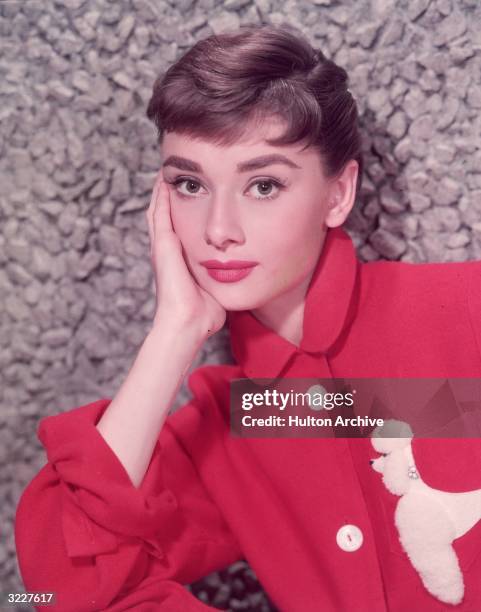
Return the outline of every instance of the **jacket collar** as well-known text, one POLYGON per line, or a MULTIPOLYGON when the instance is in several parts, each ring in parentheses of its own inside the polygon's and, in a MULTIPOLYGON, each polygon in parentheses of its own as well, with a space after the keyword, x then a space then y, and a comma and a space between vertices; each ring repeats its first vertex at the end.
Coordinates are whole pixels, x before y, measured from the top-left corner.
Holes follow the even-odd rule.
POLYGON ((322 251, 306 293, 303 324, 303 337, 299 348, 257 320, 250 311, 229 311, 226 316, 230 333, 231 347, 234 358, 249 378, 276 378, 292 356, 296 354, 309 353, 327 353, 341 334, 349 319, 359 264, 353 243, 349 235, 340 227, 328 229, 322 251))

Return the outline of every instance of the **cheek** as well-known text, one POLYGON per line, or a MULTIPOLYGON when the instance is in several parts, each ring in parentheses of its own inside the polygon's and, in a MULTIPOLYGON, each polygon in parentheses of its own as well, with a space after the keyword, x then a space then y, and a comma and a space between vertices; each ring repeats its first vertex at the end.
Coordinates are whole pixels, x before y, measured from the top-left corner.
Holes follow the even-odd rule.
POLYGON ((188 252, 192 250, 199 241, 199 231, 200 225, 199 221, 195 219, 195 215, 175 205, 171 205, 171 215, 173 230, 180 240, 184 249, 188 252))
POLYGON ((323 241, 323 232, 322 223, 312 211, 311 214, 285 216, 279 224, 266 228, 264 244, 266 249, 290 267, 300 266, 301 270, 312 265, 317 261, 323 241))
POLYGON ((319 202, 315 202, 309 201, 302 205, 298 201, 295 205, 291 205, 279 221, 279 227, 286 238, 292 242, 297 241, 298 245, 304 241, 315 242, 322 229, 323 223, 323 209, 319 202))

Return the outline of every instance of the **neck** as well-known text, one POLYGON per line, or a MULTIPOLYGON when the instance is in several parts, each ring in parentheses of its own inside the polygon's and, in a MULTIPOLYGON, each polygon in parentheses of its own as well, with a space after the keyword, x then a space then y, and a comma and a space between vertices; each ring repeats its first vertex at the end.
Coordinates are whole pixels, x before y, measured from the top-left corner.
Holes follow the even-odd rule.
POLYGON ((277 297, 270 301, 266 305, 251 311, 252 313, 262 324, 271 329, 278 335, 284 338, 299 348, 301 343, 303 334, 303 326, 305 302, 305 297, 313 272, 297 286, 293 289, 277 297))

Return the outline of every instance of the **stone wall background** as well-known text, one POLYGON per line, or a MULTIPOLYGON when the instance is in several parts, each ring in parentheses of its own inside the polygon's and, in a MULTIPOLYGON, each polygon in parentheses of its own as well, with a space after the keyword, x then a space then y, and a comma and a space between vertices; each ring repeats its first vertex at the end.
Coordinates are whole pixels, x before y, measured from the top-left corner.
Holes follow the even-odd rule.
MULTIPOLYGON (((39 419, 105 397, 113 397, 125 377, 148 330, 155 304, 155 287, 150 266, 148 233, 144 215, 160 160, 153 125, 144 117, 154 79, 199 38, 248 22, 291 23, 303 31, 313 44, 348 70, 361 116, 366 166, 362 191, 346 225, 362 260, 395 259, 412 262, 472 260, 481 258, 481 44, 479 40, 481 5, 477 0, 351 0, 343 3, 332 0, 114 0, 6 0, 0 3, 0 223, 0 367, 1 385, 0 432, 0 493, 2 516, 0 542, 0 591, 23 591, 16 562, 13 529, 14 513, 20 494, 46 460, 36 434, 39 419)), ((248 564, 241 562, 192 586, 196 595, 209 603, 234 610, 271 610, 248 564)), ((231 362, 225 330, 207 341, 191 369, 207 362, 231 362)), ((190 397, 184 383, 173 409, 178 409, 190 397)))

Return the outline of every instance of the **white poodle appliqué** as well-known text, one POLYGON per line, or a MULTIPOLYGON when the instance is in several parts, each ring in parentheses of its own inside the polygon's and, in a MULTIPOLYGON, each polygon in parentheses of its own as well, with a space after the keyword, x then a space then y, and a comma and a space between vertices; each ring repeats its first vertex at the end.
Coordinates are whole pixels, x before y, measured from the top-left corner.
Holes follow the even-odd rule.
POLYGON ((459 604, 464 597, 464 581, 456 553, 452 546, 453 540, 462 536, 474 526, 481 518, 481 489, 459 493, 448 492, 431 488, 424 482, 415 465, 411 447, 412 431, 408 424, 400 421, 387 420, 383 426, 373 430, 371 442, 375 450, 384 455, 371 461, 373 469, 382 474, 383 483, 390 492, 401 497, 397 504, 394 519, 400 537, 400 541, 412 564, 419 574, 426 589, 435 597, 444 603, 459 604))

